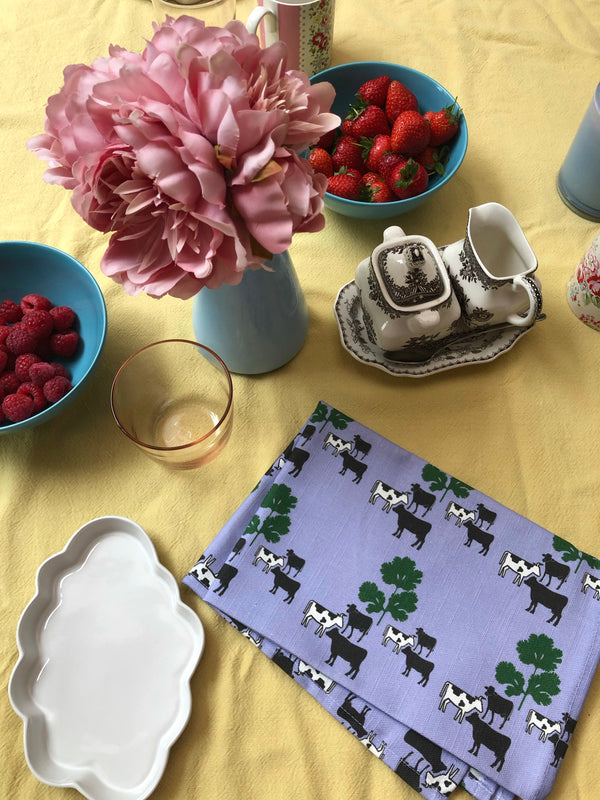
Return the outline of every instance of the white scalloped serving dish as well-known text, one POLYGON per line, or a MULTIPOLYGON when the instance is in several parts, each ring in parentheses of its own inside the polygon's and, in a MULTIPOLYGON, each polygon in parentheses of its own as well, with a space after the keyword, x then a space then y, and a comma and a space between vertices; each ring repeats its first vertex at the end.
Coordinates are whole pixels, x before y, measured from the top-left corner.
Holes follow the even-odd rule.
POLYGON ((63 550, 43 562, 36 575, 36 593, 21 616, 17 630, 19 657, 9 682, 9 696, 14 709, 24 721, 24 747, 27 764, 38 779, 52 786, 72 787, 91 800, 143 800, 155 789, 165 768, 170 748, 187 723, 191 708, 190 680, 204 648, 204 631, 199 618, 181 601, 176 580, 159 562, 153 544, 142 528, 128 518, 108 516, 94 519, 77 530, 63 550))

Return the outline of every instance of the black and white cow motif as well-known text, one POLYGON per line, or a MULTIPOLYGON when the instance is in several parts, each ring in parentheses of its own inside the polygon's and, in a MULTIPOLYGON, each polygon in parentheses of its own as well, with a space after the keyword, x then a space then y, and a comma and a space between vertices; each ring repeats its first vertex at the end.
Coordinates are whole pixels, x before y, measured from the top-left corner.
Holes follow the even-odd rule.
POLYGON ((350 669, 344 674, 354 680, 358 674, 361 665, 367 655, 368 651, 343 636, 337 628, 333 627, 326 631, 326 635, 331 639, 331 646, 330 655, 325 663, 333 667, 338 657, 345 661, 349 664, 350 669))
POLYGON ((414 647, 415 641, 415 637, 412 635, 406 635, 398 629, 391 625, 388 624, 384 632, 382 644, 386 647, 388 641, 394 641, 394 646, 391 652, 398 654, 403 646, 407 646, 414 647))
POLYGON ((266 573, 270 572, 275 566, 283 567, 285 562, 283 556, 280 556, 260 545, 255 552, 254 558, 252 563, 255 567, 261 561, 263 565, 261 570, 266 573))
POLYGON ((546 553, 542 556, 544 564, 544 574, 542 582, 545 582, 548 577, 548 582, 544 584, 549 587, 554 576, 557 580, 558 584, 555 588, 560 589, 563 584, 567 579, 570 573, 570 567, 566 564, 558 561, 553 558, 551 554, 546 553))
POLYGON ((582 593, 587 594, 587 589, 592 589, 593 593, 593 598, 600 601, 600 577, 597 577, 586 571, 582 579, 582 593))
POLYGON ((446 773, 439 775, 435 775, 428 771, 425 775, 425 786, 428 788, 435 788, 438 792, 444 796, 451 794, 456 789, 458 785, 454 780, 460 769, 453 764, 446 773))
POLYGON ((246 539, 244 537, 240 537, 236 542, 232 550, 232 553, 227 561, 231 561, 242 552, 244 548, 246 543, 246 539))
POLYGON ((455 519, 455 524, 458 528, 467 521, 475 522, 476 516, 476 512, 473 510, 468 510, 451 500, 446 507, 445 515, 445 519, 448 520, 453 516, 455 519))
POLYGON ((290 477, 298 477, 304 465, 310 456, 309 451, 294 446, 293 441, 286 449, 282 455, 286 462, 291 462, 293 466, 289 473, 290 477))
POLYGON ((306 445, 307 441, 311 440, 316 430, 315 426, 311 424, 307 424, 301 432, 298 437, 303 439, 303 444, 306 445))
POLYGON ((478 552, 484 556, 488 554, 490 546, 494 540, 494 535, 477 527, 474 523, 468 521, 464 524, 467 531, 467 538, 464 544, 468 547, 470 547, 473 540, 482 546, 478 552))
POLYGON ((416 764, 416 768, 422 771, 421 761, 424 761, 430 765, 430 768, 433 773, 445 772, 447 767, 443 760, 443 752, 441 747, 413 729, 409 729, 404 736, 404 740, 412 749, 405 757, 406 762, 412 756, 414 751, 418 752, 420 756, 416 764))
POLYGON ((511 744, 511 739, 507 736, 496 731, 481 719, 474 711, 466 717, 466 721, 473 727, 473 745, 468 751, 474 755, 478 756, 481 745, 490 750, 496 758, 490 766, 497 769, 500 772, 504 764, 507 752, 511 744))
POLYGON ((347 607, 348 619, 346 625, 342 630, 344 634, 349 628, 350 630, 347 638, 351 638, 355 630, 359 631, 360 635, 356 641, 361 641, 364 636, 368 633, 371 627, 373 619, 369 616, 364 614, 358 610, 355 604, 349 604, 347 607))
POLYGON ((435 503, 436 499, 435 495, 424 490, 418 483, 414 483, 411 487, 412 494, 411 501, 407 507, 409 509, 414 505, 415 512, 422 506, 424 510, 422 516, 425 516, 428 511, 432 508, 435 503))
POLYGON ((484 521, 487 525, 488 530, 495 521, 497 517, 497 514, 489 509, 487 509, 482 503, 476 504, 477 516, 476 524, 483 528, 484 521))
POLYGON ((352 704, 357 698, 356 694, 349 692, 343 702, 337 710, 336 714, 343 722, 347 723, 356 736, 360 738, 366 737, 368 732, 365 727, 366 715, 372 709, 365 703, 360 711, 352 704))
POLYGON ((431 523, 416 516, 401 505, 393 509, 398 518, 398 525, 396 531, 392 534, 397 538, 401 538, 402 531, 407 530, 415 535, 415 541, 410 545, 418 550, 422 548, 426 537, 432 527, 431 523))
POLYGON ((354 437, 354 444, 351 453, 357 456, 366 457, 369 453, 371 449, 371 444, 362 439, 357 433, 354 437))
POLYGON ((208 589, 216 579, 216 575, 211 566, 215 561, 215 557, 210 554, 201 556, 201 557, 191 570, 189 574, 195 578, 202 586, 208 589))
POLYGON ((241 630, 241 634, 246 638, 254 645, 261 650, 264 637, 253 630, 247 627, 241 630))
POLYGON ((526 720, 526 733, 531 734, 533 727, 537 728, 540 732, 538 740, 545 742, 550 734, 557 734, 560 738, 562 731, 562 722, 554 721, 539 713, 535 709, 531 708, 528 713, 526 720))
POLYGON ((485 686, 485 693, 487 700, 486 712, 481 717, 483 721, 490 712, 490 724, 493 724, 496 714, 503 719, 498 729, 502 729, 504 725, 510 718, 514 707, 514 703, 496 692, 495 687, 491 686, 485 686))
POLYGON ((374 754, 377 758, 382 759, 384 755, 387 744, 386 742, 382 740, 378 748, 373 742, 375 736, 375 732, 371 731, 366 737, 359 740, 367 749, 370 753, 374 754))
POLYGON ((354 447, 353 442, 346 441, 332 433, 328 433, 325 437, 323 445, 323 450, 327 450, 328 446, 332 448, 333 455, 336 457, 345 452, 350 453, 354 447))
POLYGON ((553 745, 553 760, 551 763, 552 767, 558 768, 567 751, 569 743, 558 736, 558 734, 554 733, 547 738, 553 745))
POLYGON ((296 657, 280 648, 278 648, 271 658, 272 662, 275 664, 293 679, 294 668, 296 657))
POLYGON ((452 704, 457 708, 457 712, 453 719, 461 724, 467 714, 474 712, 483 713, 483 707, 484 699, 482 696, 476 697, 469 694, 451 682, 446 681, 440 693, 441 700, 439 706, 439 710, 445 712, 447 705, 452 704))
POLYGON ((422 653, 423 648, 427 650, 427 656, 430 656, 436 645, 437 641, 436 639, 425 632, 422 627, 416 628, 417 640, 417 645, 415 648, 415 652, 422 653))
POLYGON ((577 724, 577 720, 572 717, 566 712, 562 714, 562 718, 564 725, 563 731, 564 739, 568 741, 573 733, 577 724))
POLYGON ((530 587, 530 604, 526 610, 532 614, 536 611, 538 604, 548 608, 551 612, 551 617, 546 621, 557 626, 562 617, 563 611, 568 601, 568 597, 555 592, 537 581, 532 575, 523 582, 530 587))
POLYGON ((337 627, 341 629, 345 626, 345 614, 338 614, 329 610, 312 599, 306 606, 304 610, 304 616, 301 625, 307 628, 309 620, 314 620, 317 624, 315 633, 321 638, 325 632, 332 628, 337 627))
POLYGON ((331 692, 336 685, 336 682, 303 660, 298 660, 296 667, 297 674, 308 678, 327 694, 331 692))
POLYGON ((229 587, 231 581, 235 578, 238 573, 238 569, 227 563, 226 563, 221 566, 215 577, 218 584, 215 590, 215 594, 222 596, 229 587))
POLYGON ((354 474, 353 482, 357 484, 361 481, 364 474, 367 468, 367 463, 360 461, 346 452, 341 452, 341 457, 343 462, 343 466, 339 473, 341 475, 345 475, 348 469, 354 474))
POLYGON ((370 504, 374 505, 378 497, 382 498, 383 502, 382 510, 387 513, 397 505, 401 503, 407 505, 409 498, 407 492, 397 490, 382 481, 378 479, 372 486, 371 493, 369 500, 370 504))
POLYGON ((291 570, 294 569, 296 578, 305 566, 305 559, 299 557, 291 548, 286 551, 286 563, 284 571, 288 574, 291 574, 291 570))
POLYGON ((281 588, 286 595, 284 598, 284 603, 291 604, 295 598, 295 594, 301 586, 300 582, 293 579, 288 575, 283 572, 280 566, 275 566, 270 570, 274 580, 273 587, 269 590, 271 594, 277 594, 278 589, 281 588))
POLYGON ((515 573, 513 584, 521 585, 524 579, 533 576, 541 578, 541 563, 531 563, 517 556, 509 551, 505 551, 500 561, 500 569, 498 574, 503 578, 508 570, 510 570, 515 573))
POLYGON ((429 680, 430 675, 435 666, 433 662, 429 661, 421 656, 414 652, 410 646, 406 646, 400 650, 406 656, 406 667, 402 675, 408 677, 413 669, 421 675, 418 685, 425 687, 429 680))

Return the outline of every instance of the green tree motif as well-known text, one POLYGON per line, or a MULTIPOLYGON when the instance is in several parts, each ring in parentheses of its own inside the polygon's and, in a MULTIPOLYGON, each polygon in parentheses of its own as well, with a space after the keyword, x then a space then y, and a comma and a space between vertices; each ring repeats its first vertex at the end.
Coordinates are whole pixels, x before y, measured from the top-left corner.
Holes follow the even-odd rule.
POLYGON ((440 470, 432 464, 427 464, 423 467, 422 474, 422 478, 429 483, 430 490, 435 491, 443 491, 440 501, 444 499, 449 490, 458 498, 467 498, 472 490, 470 486, 448 475, 440 470))
POLYGON ((257 537, 262 534, 269 543, 278 543, 281 537, 289 533, 291 521, 288 515, 297 503, 297 498, 293 496, 288 486, 274 483, 270 488, 262 502, 260 507, 269 509, 269 513, 261 519, 259 515, 255 514, 246 528, 243 535, 254 536, 249 544, 253 544, 257 537))
POLYGON ((315 411, 309 420, 314 423, 323 422, 323 424, 319 430, 322 431, 329 421, 335 429, 341 430, 345 430, 349 423, 353 421, 352 418, 333 408, 330 409, 326 404, 319 402, 315 411))
POLYGON ((567 541, 555 535, 553 541, 553 546, 556 551, 562 554, 562 560, 565 562, 578 562, 574 572, 577 573, 583 561, 592 569, 600 569, 600 560, 590 555, 580 551, 567 541))
POLYGON ((395 589, 386 601, 385 593, 373 582, 368 581, 361 584, 358 595, 361 601, 367 603, 367 613, 381 613, 381 615, 375 624, 379 625, 386 613, 390 613, 395 621, 405 621, 410 613, 417 609, 417 596, 414 590, 421 582, 423 573, 417 569, 414 561, 407 557, 396 557, 390 562, 384 562, 380 568, 381 576, 384 583, 394 586, 395 589))
POLYGON ((505 691, 508 697, 523 696, 518 708, 521 708, 527 696, 531 696, 535 703, 545 706, 550 705, 553 696, 560 694, 560 679, 555 669, 562 661, 563 652, 554 646, 553 640, 545 634, 531 634, 528 639, 520 640, 516 647, 521 663, 534 668, 526 683, 525 677, 512 662, 503 661, 498 663, 495 672, 496 680, 507 687, 505 691))

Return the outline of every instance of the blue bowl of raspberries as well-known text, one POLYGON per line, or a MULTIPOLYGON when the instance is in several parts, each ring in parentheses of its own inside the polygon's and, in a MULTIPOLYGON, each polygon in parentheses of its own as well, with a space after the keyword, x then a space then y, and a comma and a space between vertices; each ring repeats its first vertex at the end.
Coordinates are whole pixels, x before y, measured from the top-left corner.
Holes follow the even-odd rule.
POLYGON ((1 241, 0 246, 0 435, 14 432, 38 425, 54 417, 77 397, 93 372, 105 342, 107 323, 106 307, 101 290, 90 272, 76 259, 57 249, 43 244, 24 241, 1 241))
POLYGON ((383 62, 354 62, 330 68, 313 76, 311 82, 327 81, 334 86, 337 94, 331 110, 340 116, 342 123, 339 129, 325 136, 310 150, 309 159, 314 169, 326 175, 329 181, 324 204, 336 212, 356 218, 383 219, 406 213, 422 204, 449 182, 460 166, 466 153, 468 137, 466 120, 456 98, 434 79, 409 67, 383 62))

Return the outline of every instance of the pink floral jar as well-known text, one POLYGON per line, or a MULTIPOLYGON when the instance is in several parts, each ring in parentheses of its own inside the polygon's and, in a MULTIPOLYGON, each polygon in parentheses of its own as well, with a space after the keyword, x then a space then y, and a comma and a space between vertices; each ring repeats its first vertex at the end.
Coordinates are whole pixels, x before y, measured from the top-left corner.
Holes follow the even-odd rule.
POLYGON ((600 234, 595 237, 587 252, 578 265, 567 286, 567 300, 572 310, 578 318, 588 326, 600 331, 600 234))

